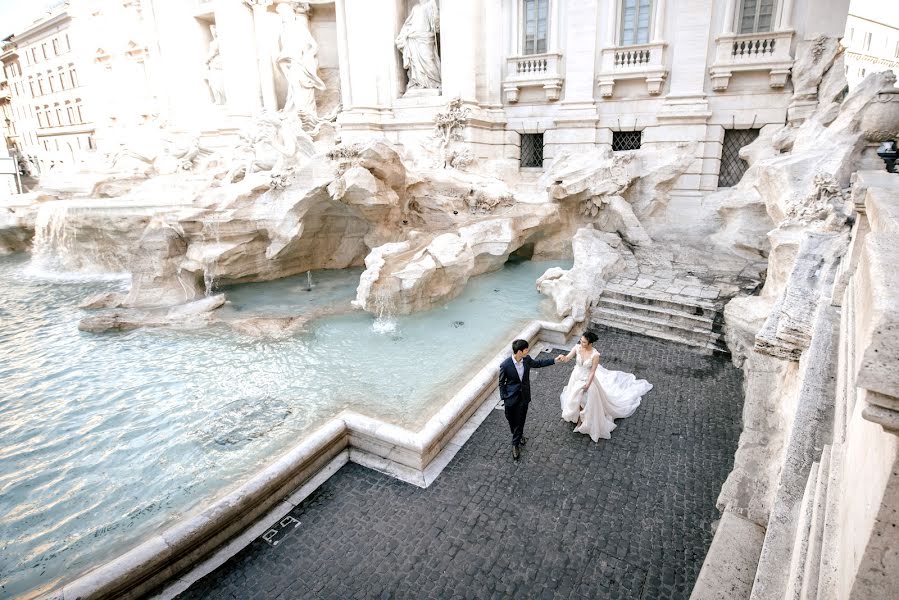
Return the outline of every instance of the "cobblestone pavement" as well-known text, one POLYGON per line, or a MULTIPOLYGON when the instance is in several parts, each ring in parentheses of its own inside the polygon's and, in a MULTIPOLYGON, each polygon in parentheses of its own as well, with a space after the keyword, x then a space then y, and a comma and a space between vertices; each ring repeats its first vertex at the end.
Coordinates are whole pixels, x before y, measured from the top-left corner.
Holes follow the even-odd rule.
POLYGON ((696 354, 679 345, 608 329, 597 329, 605 367, 633 372, 655 384, 633 417, 619 421, 611 440, 594 443, 561 420, 558 397, 574 363, 545 368, 532 372, 533 398, 525 430, 528 442, 518 463, 511 461, 509 429, 501 410, 494 410, 429 489, 421 489, 354 464, 346 465, 290 514, 301 523, 274 547, 260 538, 181 595, 180 599, 409 598, 592 598, 637 599, 688 598, 711 540, 716 497, 733 461, 739 435, 742 400, 741 372, 724 359, 696 354))

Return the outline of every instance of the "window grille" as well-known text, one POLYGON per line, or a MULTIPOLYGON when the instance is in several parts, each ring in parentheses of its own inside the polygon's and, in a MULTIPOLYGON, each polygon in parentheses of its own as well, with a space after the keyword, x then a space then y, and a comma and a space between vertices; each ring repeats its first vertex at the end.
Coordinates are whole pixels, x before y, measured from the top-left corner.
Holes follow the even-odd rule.
POLYGON ((548 9, 549 0, 523 0, 523 30, 524 36, 522 53, 526 55, 547 53, 548 9))
POLYGON ((622 0, 621 25, 621 46, 625 46, 648 43, 652 9, 652 0, 622 0))
POLYGON ((613 131, 612 150, 615 151, 623 151, 636 150, 641 148, 642 140, 642 131, 613 131))
POLYGON ((521 134, 520 163, 521 167, 543 167, 543 133, 540 134, 521 134))
POLYGON ((768 32, 771 31, 775 5, 775 0, 743 0, 740 16, 740 34, 768 32))
POLYGON ((719 173, 718 187, 730 187, 736 185, 740 180, 748 167, 747 163, 739 157, 740 149, 757 139, 760 129, 745 129, 741 130, 729 129, 725 133, 722 150, 721 163, 719 173))

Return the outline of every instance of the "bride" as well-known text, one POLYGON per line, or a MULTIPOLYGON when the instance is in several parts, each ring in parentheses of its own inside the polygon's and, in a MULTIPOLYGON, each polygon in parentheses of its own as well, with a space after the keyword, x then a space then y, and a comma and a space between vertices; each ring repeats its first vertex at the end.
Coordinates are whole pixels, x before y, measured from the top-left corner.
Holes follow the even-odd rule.
POLYGON ((608 439, 615 426, 614 419, 630 417, 639 405, 643 395, 653 388, 646 380, 637 380, 633 374, 608 370, 599 365, 600 353, 592 346, 598 338, 596 334, 588 331, 584 333, 579 342, 562 360, 566 362, 576 357, 576 365, 566 386, 561 393, 562 419, 578 424, 573 431, 589 435, 595 443, 601 438, 608 439))

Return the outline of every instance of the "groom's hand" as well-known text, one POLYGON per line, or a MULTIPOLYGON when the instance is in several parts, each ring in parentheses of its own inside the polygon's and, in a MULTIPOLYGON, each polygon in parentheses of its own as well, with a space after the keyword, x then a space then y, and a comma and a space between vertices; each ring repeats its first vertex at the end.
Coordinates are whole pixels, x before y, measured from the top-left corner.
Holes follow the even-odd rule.
POLYGON ((557 363, 561 362, 563 359, 563 355, 557 355, 555 358, 554 362, 557 363))

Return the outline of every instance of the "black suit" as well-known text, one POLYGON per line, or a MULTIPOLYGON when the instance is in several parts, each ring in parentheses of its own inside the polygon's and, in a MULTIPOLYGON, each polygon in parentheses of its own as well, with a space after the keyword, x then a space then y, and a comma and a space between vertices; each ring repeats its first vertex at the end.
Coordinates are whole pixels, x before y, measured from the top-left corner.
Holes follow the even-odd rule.
POLYGON ((554 364, 555 359, 534 360, 529 356, 525 356, 522 361, 523 367, 523 375, 520 379, 512 357, 508 358, 501 363, 499 370, 499 387, 500 395, 504 403, 505 414, 511 430, 513 447, 518 447, 521 441, 529 403, 531 399, 529 374, 530 368, 540 368, 554 364))

